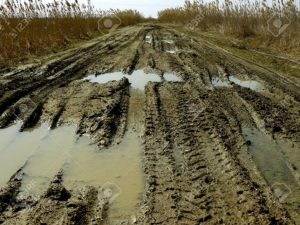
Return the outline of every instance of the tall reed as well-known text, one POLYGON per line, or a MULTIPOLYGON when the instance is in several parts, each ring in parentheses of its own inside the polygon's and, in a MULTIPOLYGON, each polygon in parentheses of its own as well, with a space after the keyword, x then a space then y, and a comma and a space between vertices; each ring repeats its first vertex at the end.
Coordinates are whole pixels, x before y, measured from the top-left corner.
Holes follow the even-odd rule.
POLYGON ((135 24, 144 20, 143 16, 138 12, 134 10, 115 10, 105 11, 96 9, 92 6, 88 6, 83 4, 79 4, 77 0, 73 2, 66 0, 63 1, 55 0, 49 3, 45 3, 41 0, 6 0, 4 4, 0 5, 0 67, 6 66, 11 62, 16 62, 34 55, 42 54, 53 51, 59 47, 67 45, 74 39, 89 39, 95 34, 109 31, 109 27, 104 27, 101 23, 105 17, 116 19, 115 25, 120 26, 126 26, 135 24))
POLYGON ((282 49, 300 49, 300 12, 297 6, 297 0, 273 0, 271 5, 267 5, 267 0, 256 1, 244 0, 240 0, 237 4, 230 0, 225 0, 221 3, 217 0, 212 1, 208 3, 201 0, 190 1, 186 0, 184 6, 176 8, 172 8, 160 11, 158 18, 160 22, 175 23, 184 25, 188 28, 196 28, 205 31, 213 31, 228 35, 234 36, 243 40, 251 39, 256 41, 255 43, 267 45, 274 45, 282 49))

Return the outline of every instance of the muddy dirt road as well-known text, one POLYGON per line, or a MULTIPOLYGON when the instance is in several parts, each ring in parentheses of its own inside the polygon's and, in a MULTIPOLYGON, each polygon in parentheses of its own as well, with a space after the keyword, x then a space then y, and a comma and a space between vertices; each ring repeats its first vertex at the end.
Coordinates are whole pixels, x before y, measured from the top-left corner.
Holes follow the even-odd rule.
POLYGON ((300 81, 273 72, 227 52, 202 39, 185 35, 166 25, 140 25, 119 30, 80 47, 52 56, 49 60, 0 73, 0 224, 29 224, 218 224, 300 224, 300 81))

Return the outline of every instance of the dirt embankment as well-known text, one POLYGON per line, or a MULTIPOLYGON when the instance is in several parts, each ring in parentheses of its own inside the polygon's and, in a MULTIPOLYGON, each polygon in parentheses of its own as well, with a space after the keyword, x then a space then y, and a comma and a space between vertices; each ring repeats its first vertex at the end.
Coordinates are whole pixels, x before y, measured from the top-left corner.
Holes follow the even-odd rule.
MULTIPOLYGON (((143 69, 162 76, 167 72, 175 73, 182 78, 182 82, 149 82, 145 89, 145 100, 144 105, 137 106, 135 110, 145 110, 144 118, 136 120, 144 125, 143 139, 144 143, 143 156, 145 183, 143 199, 138 210, 138 216, 134 223, 142 224, 294 224, 300 221, 299 207, 300 201, 280 201, 271 189, 272 185, 256 165, 249 150, 251 143, 243 133, 244 128, 256 129, 274 139, 282 139, 293 144, 293 151, 284 152, 286 162, 298 184, 300 164, 293 156, 300 154, 300 84, 219 49, 200 39, 187 36, 165 26, 149 25, 142 25, 123 29, 103 37, 93 44, 67 52, 49 62, 13 70, 0 76, 0 127, 4 129, 9 126, 17 119, 23 119, 21 131, 31 128, 42 122, 47 122, 52 129, 67 123, 77 124, 77 135, 88 134, 101 151, 105 151, 110 145, 119 143, 128 128, 128 111, 131 95, 129 81, 125 78, 103 84, 91 83, 81 79, 88 74, 101 74, 116 71, 121 71, 130 74, 137 69, 143 69), (246 87, 242 81, 257 81, 263 88, 259 89, 246 87)), ((25 199, 21 201, 17 198, 22 181, 22 167, 0 191, 0 224, 105 224, 110 202, 94 187, 87 187, 79 193, 67 189, 63 186, 64 172, 62 171, 53 179, 45 193, 39 200, 25 199)), ((114 224, 130 224, 129 221, 119 221, 114 224)))

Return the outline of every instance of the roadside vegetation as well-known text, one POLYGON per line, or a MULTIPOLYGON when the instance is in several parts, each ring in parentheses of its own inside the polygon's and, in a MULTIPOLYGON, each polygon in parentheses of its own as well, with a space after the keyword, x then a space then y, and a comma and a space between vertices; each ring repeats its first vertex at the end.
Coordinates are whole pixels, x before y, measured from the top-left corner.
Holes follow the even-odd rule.
POLYGON ((140 13, 134 10, 124 10, 126 11, 117 10, 105 11, 96 9, 92 6, 80 4, 75 0, 74 2, 53 0, 51 3, 45 3, 41 0, 28 0, 24 1, 18 0, 6 0, 0 7, 0 68, 9 64, 21 61, 30 57, 52 52, 62 48, 77 40, 86 40, 91 38, 108 32, 112 29, 123 26, 133 25, 143 21, 144 19, 140 13))
POLYGON ((200 0, 186 1, 183 7, 173 8, 167 9, 159 12, 159 21, 165 23, 173 23, 183 25, 188 30, 214 33, 236 38, 240 41, 241 47, 262 47, 271 48, 282 51, 298 53, 300 48, 300 13, 296 0, 273 0, 272 4, 268 5, 266 0, 258 1, 241 0, 236 3, 229 0, 225 0, 223 4, 216 0, 209 3, 200 0))

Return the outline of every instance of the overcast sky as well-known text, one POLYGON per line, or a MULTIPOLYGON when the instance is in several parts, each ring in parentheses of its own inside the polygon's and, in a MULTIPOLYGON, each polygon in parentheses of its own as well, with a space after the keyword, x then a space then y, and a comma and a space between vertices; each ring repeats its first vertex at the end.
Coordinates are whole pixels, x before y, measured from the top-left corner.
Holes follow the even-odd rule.
MULTIPOLYGON (((172 7, 181 6, 184 4, 184 0, 91 0, 92 4, 93 5, 97 8, 104 9, 116 8, 123 9, 136 9, 142 13, 146 16, 150 16, 154 17, 156 16, 158 11, 165 8, 172 7)), ((87 2, 87 0, 82 0, 79 2, 87 2)))
MULTIPOLYGON (((91 0, 92 4, 93 5, 97 8, 102 9, 108 9, 112 8, 117 9, 115 8, 124 9, 136 9, 141 12, 145 16, 150 16, 155 17, 157 16, 157 12, 163 9, 171 7, 183 6, 185 0, 91 0)), ((300 0, 295 0, 298 4, 296 5, 300 6, 300 0)), ((85 2, 85 3, 89 0, 78 0, 81 2, 85 2)), ((241 0, 232 0, 235 2, 239 2, 241 0)), ((272 0, 266 0, 271 4, 272 0)), ((206 2, 210 2, 212 0, 205 0, 206 2)), ((220 0, 221 3, 224 0, 220 0)), ((251 0, 249 1, 253 1, 255 0, 251 0)), ((288 0, 283 0, 286 1, 288 0)))
MULTIPOLYGON (((186 0, 91 0, 92 6, 93 4, 96 8, 106 10, 111 8, 116 9, 135 9, 139 11, 145 16, 150 16, 155 17, 157 16, 157 12, 161 10, 166 8, 183 6, 185 1, 186 0)), ((88 0, 79 0, 80 4, 81 3, 87 4, 88 0)), ((296 4, 300 7, 300 0, 295 0, 296 4)), ((51 2, 54 0, 43 0, 43 1, 47 2, 51 2)), ((242 0, 232 0, 235 2, 239 2, 242 0)), ((213 1, 211 0, 205 0, 203 1, 208 2, 213 1)), ((266 0, 271 4, 272 0, 266 0)), ((4 2, 4 0, 0 0, 0 3, 4 2)), ((68 0, 72 2, 76 0, 68 0)), ((221 0, 218 2, 222 2, 225 0, 221 0)), ((249 0, 252 1, 256 1, 254 0, 249 0)), ((288 0, 283 0, 286 1, 288 0)))

